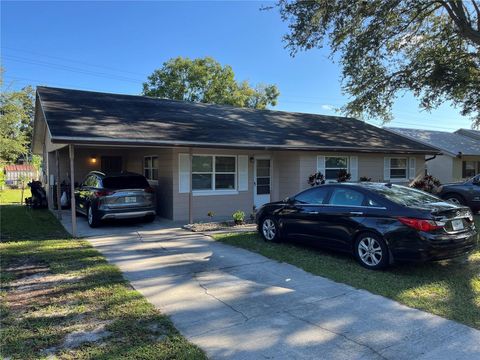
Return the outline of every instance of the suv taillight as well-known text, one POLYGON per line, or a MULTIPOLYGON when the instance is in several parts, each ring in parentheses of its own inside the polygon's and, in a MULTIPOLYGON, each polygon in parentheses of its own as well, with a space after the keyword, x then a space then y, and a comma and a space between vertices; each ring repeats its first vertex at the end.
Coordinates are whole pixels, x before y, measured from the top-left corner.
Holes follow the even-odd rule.
POLYGON ((406 225, 419 231, 430 232, 439 229, 443 227, 443 223, 438 223, 432 220, 419 219, 403 217, 398 217, 397 219, 402 223, 406 225))
POLYGON ((148 187, 144 189, 144 192, 150 193, 152 194, 156 191, 151 187, 148 187))
POLYGON ((94 194, 97 197, 102 197, 107 196, 112 194, 114 192, 103 190, 97 190, 99 191, 95 191, 94 194))

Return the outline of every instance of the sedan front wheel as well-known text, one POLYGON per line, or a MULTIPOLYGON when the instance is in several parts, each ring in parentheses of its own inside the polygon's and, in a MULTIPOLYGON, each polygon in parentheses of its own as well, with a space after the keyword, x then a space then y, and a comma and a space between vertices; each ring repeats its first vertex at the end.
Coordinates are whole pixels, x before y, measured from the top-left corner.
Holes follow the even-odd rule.
POLYGON ((279 229, 277 223, 274 219, 270 217, 265 217, 262 221, 260 225, 260 232, 265 241, 272 242, 278 242, 280 238, 279 229))
POLYGON ((378 236, 370 233, 360 235, 355 244, 355 254, 357 259, 362 266, 369 269, 376 270, 384 268, 388 265, 389 261, 389 255, 388 248, 384 240, 378 236))

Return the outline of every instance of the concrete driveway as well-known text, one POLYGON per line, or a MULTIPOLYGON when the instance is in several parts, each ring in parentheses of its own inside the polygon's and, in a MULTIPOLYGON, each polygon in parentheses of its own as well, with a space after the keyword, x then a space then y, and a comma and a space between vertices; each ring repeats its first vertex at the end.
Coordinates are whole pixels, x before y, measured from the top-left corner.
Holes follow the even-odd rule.
POLYGON ((150 227, 108 236, 100 235, 88 239, 93 245, 122 270, 126 278, 162 312, 169 315, 178 329, 191 341, 200 346, 213 359, 464 359, 480 359, 480 331, 421 311, 409 308, 391 300, 310 274, 290 265, 273 261, 245 250, 218 243, 206 236, 174 228, 154 229, 150 227))

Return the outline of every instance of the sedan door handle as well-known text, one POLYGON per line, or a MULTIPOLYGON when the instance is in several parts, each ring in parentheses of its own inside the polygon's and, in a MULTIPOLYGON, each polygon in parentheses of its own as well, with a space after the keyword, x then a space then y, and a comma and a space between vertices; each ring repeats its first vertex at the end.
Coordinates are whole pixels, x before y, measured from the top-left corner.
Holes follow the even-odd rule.
POLYGON ((317 211, 308 211, 305 213, 310 214, 319 214, 319 212, 317 211))
POLYGON ((355 211, 351 211, 350 214, 353 215, 363 215, 364 213, 363 212, 355 211))

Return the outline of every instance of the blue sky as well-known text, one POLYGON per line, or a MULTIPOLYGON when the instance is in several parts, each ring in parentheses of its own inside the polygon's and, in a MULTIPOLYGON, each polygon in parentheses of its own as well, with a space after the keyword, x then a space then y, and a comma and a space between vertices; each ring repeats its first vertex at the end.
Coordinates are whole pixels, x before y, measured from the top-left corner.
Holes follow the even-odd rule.
MULTIPOLYGON (((259 2, 90 2, 41 2, 1 1, 1 53, 6 88, 19 88, 27 84, 44 85, 131 94, 140 94, 142 83, 150 73, 168 59, 178 56, 195 57, 211 56, 223 64, 231 64, 238 80, 247 80, 254 84, 261 82, 277 84, 281 93, 276 109, 280 110, 330 114, 335 114, 334 108, 342 106, 347 98, 341 93, 340 68, 328 59, 328 50, 310 50, 292 58, 281 39, 288 29, 276 10, 260 11, 261 6, 273 4, 267 1, 259 2)), ((429 114, 419 110, 416 99, 407 94, 396 102, 394 109, 395 120, 388 125, 449 131, 462 127, 470 127, 471 120, 461 116, 458 111, 447 104, 429 114)))

